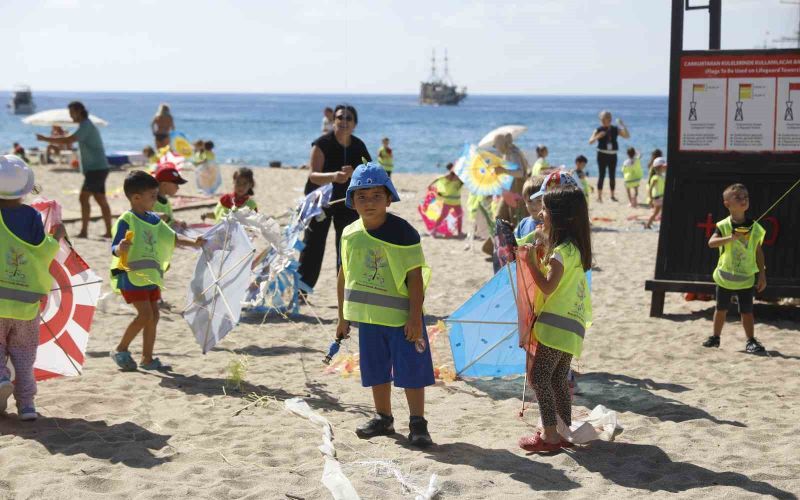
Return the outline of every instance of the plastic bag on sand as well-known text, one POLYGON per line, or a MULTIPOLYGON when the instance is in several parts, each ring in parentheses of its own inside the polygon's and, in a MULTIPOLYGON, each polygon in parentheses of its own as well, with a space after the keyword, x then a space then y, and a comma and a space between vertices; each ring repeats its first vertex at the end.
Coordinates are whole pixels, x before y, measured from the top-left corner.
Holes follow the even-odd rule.
POLYGON ((585 421, 573 421, 572 425, 568 428, 561 419, 557 416, 557 429, 560 435, 572 443, 577 444, 584 444, 594 440, 613 441, 616 432, 622 428, 618 421, 616 412, 608 409, 602 405, 598 405, 592 411, 585 421), (598 428, 603 430, 598 432, 598 428))

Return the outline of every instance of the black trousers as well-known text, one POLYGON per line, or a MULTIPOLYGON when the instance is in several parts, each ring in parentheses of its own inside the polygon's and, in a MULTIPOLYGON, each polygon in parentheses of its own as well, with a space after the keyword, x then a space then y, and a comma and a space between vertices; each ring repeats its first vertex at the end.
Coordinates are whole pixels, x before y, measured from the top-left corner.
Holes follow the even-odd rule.
POLYGON ((606 175, 606 170, 608 170, 610 188, 612 192, 615 190, 615 175, 617 164, 617 155, 598 152, 597 154, 598 172, 598 184, 597 182, 598 191, 602 191, 605 177, 606 175))
POLYGON ((328 233, 332 221, 335 230, 336 268, 338 273, 340 258, 340 242, 344 228, 359 218, 356 211, 346 207, 342 201, 330 207, 325 210, 326 218, 321 221, 313 220, 305 231, 304 238, 305 247, 301 253, 299 261, 300 265, 298 271, 303 282, 313 288, 317 283, 322 266, 328 233))

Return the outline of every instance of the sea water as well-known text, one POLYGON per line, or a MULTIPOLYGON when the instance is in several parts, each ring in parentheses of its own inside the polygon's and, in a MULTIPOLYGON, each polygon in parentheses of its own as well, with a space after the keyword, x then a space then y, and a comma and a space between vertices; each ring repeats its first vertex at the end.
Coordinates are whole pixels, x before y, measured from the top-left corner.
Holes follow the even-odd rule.
MULTIPOLYGON (((539 143, 548 146, 550 164, 572 166, 575 157, 581 153, 589 159, 588 173, 596 173, 595 147, 588 145, 588 138, 599 123, 597 115, 604 108, 623 120, 632 134, 629 140, 620 138, 620 168, 626 148, 632 146, 647 156, 655 148, 666 149, 667 129, 667 98, 663 96, 641 97, 602 96, 493 96, 469 95, 459 106, 422 106, 415 95, 293 95, 267 94, 112 93, 33 92, 37 110, 65 107, 70 100, 81 100, 92 113, 110 122, 100 131, 108 153, 120 150, 140 150, 153 142, 150 123, 160 103, 169 103, 177 129, 193 140, 213 140, 218 161, 266 167, 272 160, 296 167, 308 162, 311 142, 320 135, 322 108, 345 102, 356 107, 360 119, 355 134, 363 140, 375 158, 382 137, 390 137, 397 172, 435 172, 459 156, 465 142, 477 143, 490 130, 505 124, 524 124, 529 130, 515 141, 525 152, 531 152, 539 143)), ((0 152, 10 149, 13 142, 20 142, 24 147, 45 146, 35 140, 35 133, 49 134, 49 129, 22 124, 20 116, 0 112, 0 152)), ((0 99, 7 102, 10 93, 0 93, 0 99)))

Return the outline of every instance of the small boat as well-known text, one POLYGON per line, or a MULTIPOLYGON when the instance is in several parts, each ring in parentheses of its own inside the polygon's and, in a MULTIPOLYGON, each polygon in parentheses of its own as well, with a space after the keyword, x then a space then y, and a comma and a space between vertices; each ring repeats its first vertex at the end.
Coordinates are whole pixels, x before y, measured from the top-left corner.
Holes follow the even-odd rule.
POLYGON ((35 110, 35 104, 33 101, 32 92, 29 86, 17 86, 12 92, 12 96, 8 104, 11 113, 19 115, 25 115, 32 114, 35 110))
POLYGON ((442 77, 437 74, 436 65, 435 50, 432 57, 431 75, 428 81, 421 83, 419 100, 421 104, 434 105, 456 105, 467 96, 466 87, 463 87, 459 90, 452 80, 449 74, 447 53, 445 50, 444 65, 444 73, 442 77))

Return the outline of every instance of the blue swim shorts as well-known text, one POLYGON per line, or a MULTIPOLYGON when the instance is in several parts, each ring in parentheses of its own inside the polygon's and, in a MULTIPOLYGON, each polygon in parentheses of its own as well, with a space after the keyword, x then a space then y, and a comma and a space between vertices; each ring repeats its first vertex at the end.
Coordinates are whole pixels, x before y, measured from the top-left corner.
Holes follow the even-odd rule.
POLYGON ((391 327, 379 325, 359 323, 359 332, 360 364, 362 386, 369 387, 394 381, 395 387, 406 388, 419 388, 434 385, 435 381, 430 348, 426 329, 423 322, 423 338, 425 342, 425 348, 423 352, 418 352, 416 345, 405 338, 404 327, 391 327))

